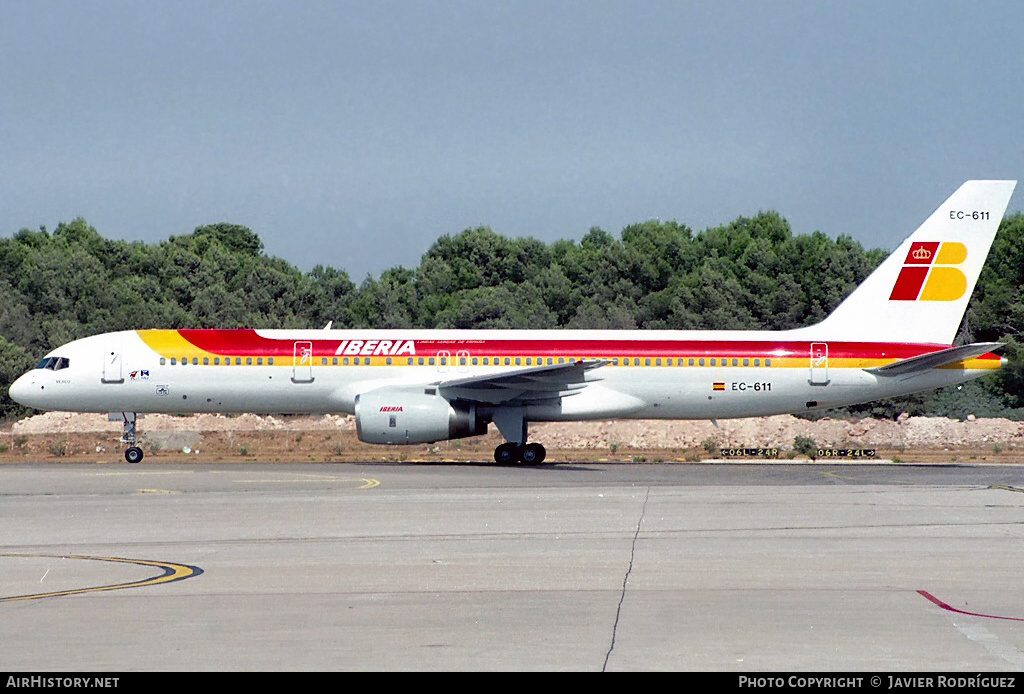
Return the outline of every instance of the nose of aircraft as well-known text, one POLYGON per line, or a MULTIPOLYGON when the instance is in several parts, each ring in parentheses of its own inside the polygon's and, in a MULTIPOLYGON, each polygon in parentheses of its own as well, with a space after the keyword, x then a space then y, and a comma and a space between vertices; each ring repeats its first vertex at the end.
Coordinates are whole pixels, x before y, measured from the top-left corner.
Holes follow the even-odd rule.
POLYGON ((11 385, 9 389, 9 394, 12 400, 22 405, 31 406, 29 402, 33 388, 31 380, 31 373, 26 373, 16 379, 11 385))

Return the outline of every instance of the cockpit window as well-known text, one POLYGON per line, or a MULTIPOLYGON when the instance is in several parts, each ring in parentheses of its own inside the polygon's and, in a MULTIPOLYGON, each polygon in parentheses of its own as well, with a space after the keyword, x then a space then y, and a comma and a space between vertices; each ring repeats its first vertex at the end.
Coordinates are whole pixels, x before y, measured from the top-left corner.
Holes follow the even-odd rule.
POLYGON ((44 358, 37 364, 36 369, 47 369, 56 371, 69 368, 69 359, 54 356, 44 358))

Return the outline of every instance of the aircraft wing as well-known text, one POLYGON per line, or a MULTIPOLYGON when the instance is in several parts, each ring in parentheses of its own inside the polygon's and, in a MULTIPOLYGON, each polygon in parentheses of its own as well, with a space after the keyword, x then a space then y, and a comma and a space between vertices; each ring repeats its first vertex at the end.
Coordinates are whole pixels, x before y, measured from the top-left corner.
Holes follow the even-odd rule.
POLYGON ((448 399, 458 399, 494 405, 503 404, 524 404, 559 398, 575 394, 586 386, 585 373, 608 363, 608 360, 589 359, 560 364, 540 366, 486 375, 466 377, 437 382, 439 393, 448 399))
POLYGON ((968 345, 953 347, 934 352, 905 359, 880 367, 865 369, 869 373, 886 377, 911 375, 982 355, 996 350, 1002 347, 1002 343, 976 343, 968 345))

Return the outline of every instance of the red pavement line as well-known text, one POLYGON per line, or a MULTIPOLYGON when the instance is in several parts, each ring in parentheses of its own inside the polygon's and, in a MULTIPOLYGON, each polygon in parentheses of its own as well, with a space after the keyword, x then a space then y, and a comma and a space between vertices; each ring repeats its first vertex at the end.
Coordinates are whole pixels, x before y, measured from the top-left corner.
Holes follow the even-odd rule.
POLYGON ((1024 618, 1020 618, 1003 616, 982 614, 957 609, 938 599, 926 591, 922 590, 915 591, 941 608, 952 612, 970 616, 1013 621, 1024 621, 1024 618))

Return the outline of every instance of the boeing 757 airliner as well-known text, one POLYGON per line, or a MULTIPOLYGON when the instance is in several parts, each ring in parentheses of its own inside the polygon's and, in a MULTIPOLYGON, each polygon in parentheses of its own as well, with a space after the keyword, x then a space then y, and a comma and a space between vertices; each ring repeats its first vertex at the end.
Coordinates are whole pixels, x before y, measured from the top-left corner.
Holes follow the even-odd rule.
POLYGON ((715 419, 791 413, 860 403, 964 382, 1001 368, 997 342, 953 346, 954 337, 1017 181, 968 181, 961 186, 820 324, 784 331, 378 330, 130 330, 82 338, 55 349, 9 387, 11 398, 39 410, 119 413, 124 419, 125 460, 138 463, 144 454, 136 444, 136 413, 346 413, 354 415, 360 441, 381 444, 418 444, 484 434, 492 422, 505 440, 493 453, 498 463, 543 462, 545 447, 527 439, 529 422, 611 419, 715 419))

